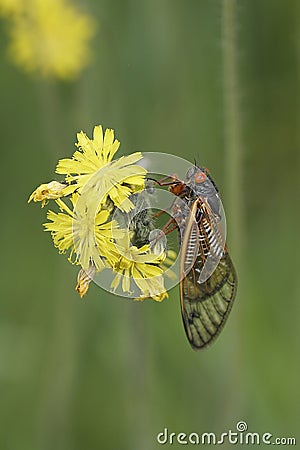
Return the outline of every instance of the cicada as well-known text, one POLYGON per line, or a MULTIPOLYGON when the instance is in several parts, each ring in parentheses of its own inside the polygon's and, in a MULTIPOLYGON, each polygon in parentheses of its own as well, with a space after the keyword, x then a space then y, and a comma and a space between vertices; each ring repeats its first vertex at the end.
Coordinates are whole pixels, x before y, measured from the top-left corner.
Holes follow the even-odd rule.
POLYGON ((172 222, 174 227, 174 220, 179 233, 181 251, 180 266, 181 277, 180 286, 180 299, 183 322, 187 337, 193 349, 198 350, 208 347, 216 338, 222 330, 233 305, 237 289, 237 276, 226 245, 225 239, 221 225, 221 202, 218 190, 207 169, 194 165, 188 170, 184 182, 174 175, 157 182, 162 186, 168 185, 171 192, 178 197, 178 201, 174 201, 172 208, 172 218, 164 229, 166 233, 172 222))

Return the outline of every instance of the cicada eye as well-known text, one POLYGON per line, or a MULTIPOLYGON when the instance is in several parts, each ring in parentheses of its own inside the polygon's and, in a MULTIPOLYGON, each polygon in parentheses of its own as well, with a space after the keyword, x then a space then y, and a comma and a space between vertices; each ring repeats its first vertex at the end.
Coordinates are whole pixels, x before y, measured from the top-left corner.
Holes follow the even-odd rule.
POLYGON ((194 179, 196 183, 201 183, 207 180, 207 176, 204 172, 200 171, 197 174, 196 172, 194 179))

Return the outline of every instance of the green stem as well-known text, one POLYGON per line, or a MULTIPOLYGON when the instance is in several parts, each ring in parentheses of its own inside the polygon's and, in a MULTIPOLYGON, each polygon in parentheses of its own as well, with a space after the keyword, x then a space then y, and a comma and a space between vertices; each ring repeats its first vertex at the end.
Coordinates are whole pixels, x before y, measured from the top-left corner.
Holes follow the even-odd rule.
POLYGON ((239 264, 241 260, 242 242, 243 216, 242 212, 243 206, 242 175, 242 156, 241 117, 239 106, 239 92, 238 71, 236 29, 236 0, 223 0, 223 68, 224 82, 223 80, 224 92, 225 126, 226 137, 225 140, 225 155, 226 191, 225 193, 228 229, 231 240, 230 248, 236 262, 239 264))
POLYGON ((223 46, 223 73, 225 141, 225 167, 226 185, 225 196, 227 225, 230 238, 229 251, 233 258, 238 273, 239 285, 237 295, 237 301, 233 313, 233 319, 231 323, 230 358, 226 358, 228 386, 224 402, 227 406, 227 410, 223 411, 223 421, 225 415, 230 420, 238 415, 242 407, 242 391, 241 387, 242 369, 242 357, 240 323, 238 312, 238 304, 244 298, 243 291, 243 271, 242 267, 243 241, 243 199, 242 180, 243 176, 242 159, 243 155, 241 115, 239 105, 239 90, 237 44, 236 28, 237 18, 237 0, 223 0, 222 8, 223 46))
MULTIPOLYGON (((70 294, 65 294, 65 280, 68 276, 64 262, 58 254, 56 268, 51 275, 52 281, 53 298, 52 321, 44 369, 43 389, 37 427, 39 431, 37 438, 39 448, 48 449, 56 448, 66 450, 72 448, 71 437, 71 406, 74 393, 74 379, 77 362, 75 325, 77 316, 70 294)), ((38 90, 45 146, 50 161, 55 161, 55 156, 62 155, 61 151, 64 141, 63 133, 61 128, 62 120, 61 104, 58 91, 55 82, 40 82, 37 86, 38 90)), ((57 199, 58 206, 68 208, 61 200, 57 199)))
POLYGON ((44 143, 43 147, 51 163, 63 155, 65 150, 65 144, 63 128, 63 115, 61 111, 61 102, 59 96, 58 87, 55 81, 51 80, 37 80, 36 85, 38 104, 40 111, 40 118, 41 122, 40 125, 43 133, 44 143))
POLYGON ((150 395, 152 379, 152 348, 148 333, 149 321, 148 313, 144 311, 146 306, 137 302, 132 303, 128 302, 126 314, 126 322, 123 322, 125 335, 126 347, 123 352, 124 358, 124 373, 126 402, 128 406, 126 411, 129 434, 129 447, 134 450, 144 449, 149 450, 152 448, 151 435, 153 411, 153 401, 150 395))

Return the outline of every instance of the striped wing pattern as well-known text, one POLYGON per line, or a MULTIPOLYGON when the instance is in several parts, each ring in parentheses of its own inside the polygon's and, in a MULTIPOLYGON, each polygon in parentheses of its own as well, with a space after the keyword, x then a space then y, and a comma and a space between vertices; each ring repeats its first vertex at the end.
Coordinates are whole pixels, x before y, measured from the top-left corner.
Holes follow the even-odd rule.
POLYGON ((180 284, 180 288, 181 306, 183 321, 187 337, 193 349, 197 350, 205 348, 214 341, 221 331, 225 323, 231 309, 236 294, 237 284, 237 279, 234 267, 227 250, 221 242, 217 224, 213 214, 208 214, 207 208, 200 206, 196 200, 191 209, 191 216, 195 217, 195 211, 201 209, 201 213, 195 239, 195 227, 187 224, 183 238, 182 245, 182 269, 185 275, 180 284), (210 277, 203 282, 199 278, 199 274, 203 272, 203 269, 209 254, 221 257, 216 267, 210 277), (198 254, 193 266, 189 267, 191 256, 194 250, 196 237, 198 244, 198 254))

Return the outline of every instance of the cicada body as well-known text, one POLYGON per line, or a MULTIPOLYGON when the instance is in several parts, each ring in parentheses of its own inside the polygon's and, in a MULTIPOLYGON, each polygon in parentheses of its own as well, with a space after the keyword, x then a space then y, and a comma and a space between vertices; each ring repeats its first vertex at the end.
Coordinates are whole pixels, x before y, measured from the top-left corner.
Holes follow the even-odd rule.
POLYGON ((170 191, 181 199, 173 203, 173 215, 176 219, 178 225, 181 248, 181 258, 180 269, 181 273, 180 292, 181 309, 184 326, 187 337, 193 349, 197 350, 206 348, 213 342, 222 330, 231 309, 236 295, 237 285, 237 276, 226 246, 224 233, 220 224, 222 207, 217 188, 206 169, 194 166, 188 171, 184 182, 175 177, 168 183, 170 191), (182 209, 182 199, 189 209, 182 209))

